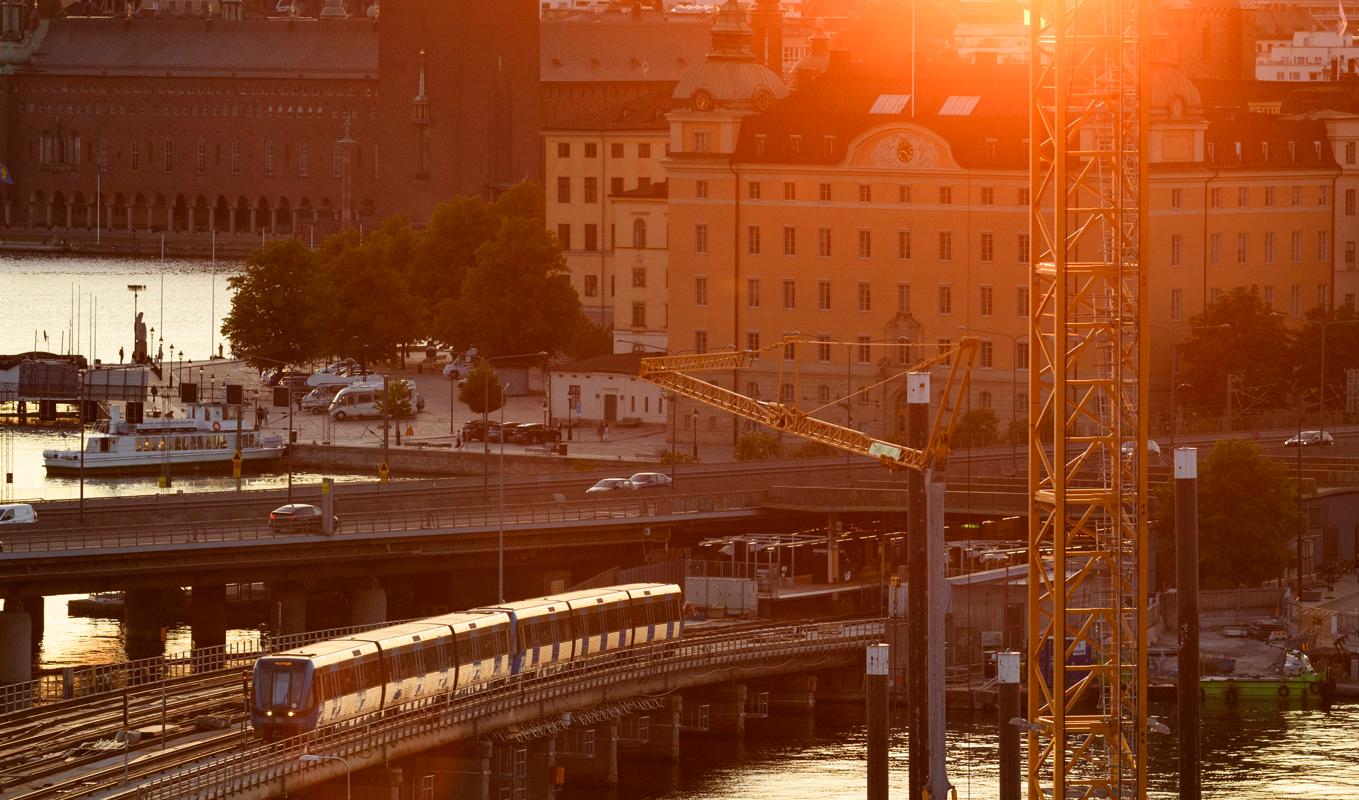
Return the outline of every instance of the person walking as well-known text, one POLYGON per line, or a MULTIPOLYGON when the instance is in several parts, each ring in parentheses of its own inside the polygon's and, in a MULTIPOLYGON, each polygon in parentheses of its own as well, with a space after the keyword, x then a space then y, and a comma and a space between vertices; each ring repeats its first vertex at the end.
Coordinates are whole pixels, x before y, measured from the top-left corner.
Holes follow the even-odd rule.
POLYGON ((604 437, 605 427, 602 421, 596 428, 597 441, 604 442, 604 437))
POLYGON ((123 347, 120 347, 118 353, 119 351, 119 363, 122 364, 124 363, 125 351, 123 347))
POLYGON ((602 441, 607 444, 609 440, 609 425, 605 424, 602 431, 602 441))
POLYGON ((461 432, 455 432, 454 449, 461 449, 462 445, 462 439, 461 432))

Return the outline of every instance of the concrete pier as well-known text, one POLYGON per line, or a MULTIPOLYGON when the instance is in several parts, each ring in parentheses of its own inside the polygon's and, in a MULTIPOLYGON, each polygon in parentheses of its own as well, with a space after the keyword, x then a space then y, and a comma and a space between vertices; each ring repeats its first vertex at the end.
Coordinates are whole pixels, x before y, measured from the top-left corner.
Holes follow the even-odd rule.
POLYGON ((0 686, 32 680, 33 651, 31 641, 31 618, 26 612, 9 610, 10 603, 6 601, 6 611, 0 614, 0 686))
POLYGON ((280 582, 270 585, 271 617, 271 627, 275 629, 275 633, 284 635, 307 632, 306 590, 302 585, 294 582, 280 582))
POLYGON ((695 702, 709 705, 709 732, 720 735, 743 736, 745 731, 745 710, 747 694, 747 686, 743 683, 729 683, 705 687, 694 695, 695 702))
POLYGON ((683 698, 677 695, 672 695, 664 698, 664 705, 660 708, 634 716, 647 718, 647 736, 645 742, 637 741, 630 742, 620 741, 619 750, 621 755, 641 760, 678 761, 680 754, 680 739, 683 698))
POLYGON ((768 708, 770 716, 795 716, 812 715, 815 711, 816 702, 817 676, 808 674, 797 674, 776 678, 761 685, 761 689, 768 691, 768 708))
POLYGON ((561 781, 562 772, 558 767, 555 738, 550 737, 532 741, 527 746, 523 764, 525 772, 522 778, 527 789, 527 795, 532 800, 553 800, 561 781))
POLYGON ((223 584, 193 585, 190 600, 192 643, 193 648, 214 647, 224 645, 226 638, 226 586, 223 584))
POLYGON ((164 643, 162 623, 165 613, 165 593, 155 589, 128 590, 125 595, 124 620, 126 653, 129 660, 137 660, 156 657, 163 653, 164 643))
POLYGON ((350 624, 355 625, 361 625, 384 622, 388 619, 387 612, 387 594, 386 590, 374 582, 370 587, 357 589, 351 593, 350 610, 350 624))

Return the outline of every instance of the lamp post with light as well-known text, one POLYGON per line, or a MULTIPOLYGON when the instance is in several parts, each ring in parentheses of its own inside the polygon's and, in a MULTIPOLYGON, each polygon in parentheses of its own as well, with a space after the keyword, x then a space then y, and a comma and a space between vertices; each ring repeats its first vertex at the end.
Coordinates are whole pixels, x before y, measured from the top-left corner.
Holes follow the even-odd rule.
POLYGON ((303 754, 298 757, 298 761, 302 763, 316 763, 331 760, 340 762, 343 766, 345 770, 346 791, 345 796, 347 800, 351 799, 350 770, 347 760, 338 756, 334 756, 311 754, 303 754))

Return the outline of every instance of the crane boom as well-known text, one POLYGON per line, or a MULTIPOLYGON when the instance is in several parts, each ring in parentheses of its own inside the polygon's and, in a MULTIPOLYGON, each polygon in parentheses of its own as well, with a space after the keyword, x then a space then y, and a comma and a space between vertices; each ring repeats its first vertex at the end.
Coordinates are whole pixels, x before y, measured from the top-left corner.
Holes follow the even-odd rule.
POLYGON ((942 467, 948 452, 950 435, 957 418, 979 347, 977 337, 965 337, 957 344, 910 367, 907 372, 923 371, 941 363, 950 363, 950 369, 924 450, 878 439, 860 431, 815 418, 793 404, 755 399, 693 376, 687 373, 737 369, 751 366, 761 352, 785 346, 781 343, 757 350, 740 350, 644 358, 641 363, 640 377, 677 394, 768 427, 844 451, 876 459, 889 468, 921 470, 942 467))

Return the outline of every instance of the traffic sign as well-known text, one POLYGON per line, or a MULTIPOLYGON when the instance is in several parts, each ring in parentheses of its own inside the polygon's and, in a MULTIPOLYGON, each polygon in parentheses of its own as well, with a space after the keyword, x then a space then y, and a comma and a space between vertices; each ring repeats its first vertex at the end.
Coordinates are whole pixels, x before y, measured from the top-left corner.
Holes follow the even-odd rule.
POLYGON ((382 461, 379 467, 378 473, 380 482, 385 483, 389 481, 390 473, 389 467, 386 461, 382 461))
POLYGON ((238 448, 234 450, 232 458, 232 468, 233 478, 240 478, 242 469, 243 458, 240 450, 238 448))

